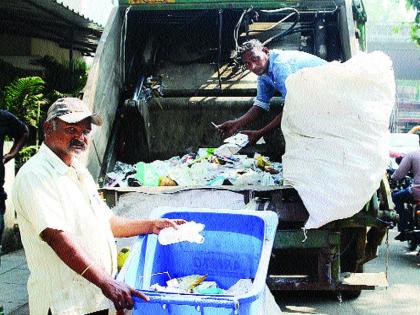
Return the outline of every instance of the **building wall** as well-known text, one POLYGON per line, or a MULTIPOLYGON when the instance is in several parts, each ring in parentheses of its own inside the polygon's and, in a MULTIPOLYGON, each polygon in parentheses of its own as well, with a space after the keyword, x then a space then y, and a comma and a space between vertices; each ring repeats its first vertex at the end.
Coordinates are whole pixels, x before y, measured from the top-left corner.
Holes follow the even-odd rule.
MULTIPOLYGON (((0 34, 0 59, 22 69, 37 72, 43 69, 40 65, 33 65, 33 61, 46 55, 52 56, 61 62, 69 60, 69 50, 62 48, 56 43, 42 39, 11 35, 12 34, 0 34)), ((74 51, 73 56, 75 58, 82 57, 81 53, 77 51, 74 51)))
MULTIPOLYGON (((47 40, 36 38, 31 38, 31 56, 42 56, 49 55, 54 57, 60 61, 69 61, 69 49, 62 48, 57 44, 53 42, 47 40)), ((74 50, 73 54, 73 58, 77 58, 82 56, 80 52, 74 50)))

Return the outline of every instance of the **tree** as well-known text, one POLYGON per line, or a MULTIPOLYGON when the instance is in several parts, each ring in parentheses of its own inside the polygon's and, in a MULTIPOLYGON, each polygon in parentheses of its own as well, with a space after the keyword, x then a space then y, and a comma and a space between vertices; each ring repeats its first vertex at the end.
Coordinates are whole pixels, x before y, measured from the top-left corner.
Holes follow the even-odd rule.
POLYGON ((35 63, 39 64, 45 68, 43 76, 45 78, 46 86, 46 90, 48 94, 55 91, 58 91, 63 94, 76 96, 85 86, 87 79, 87 65, 83 59, 74 59, 70 61, 66 61, 61 63, 51 56, 45 56, 35 63))
MULTIPOLYGON (((26 77, 17 79, 4 88, 4 100, 1 106, 21 119, 31 128, 37 130, 39 125, 41 114, 41 108, 48 103, 47 102, 43 94, 45 82, 42 78, 36 76, 26 77)), ((36 131, 36 146, 38 146, 38 134, 36 131)))
POLYGON ((411 29, 411 36, 413 40, 417 42, 418 45, 420 45, 420 0, 406 0, 406 3, 407 9, 413 8, 412 9, 416 10, 416 15, 415 20, 412 24, 411 29))
POLYGON ((419 30, 420 24, 420 0, 364 0, 364 4, 367 12, 368 22, 378 23, 393 24, 393 31, 397 33, 404 29, 405 30, 408 26, 411 30, 411 38, 418 44, 420 44, 419 38, 420 38, 419 30))

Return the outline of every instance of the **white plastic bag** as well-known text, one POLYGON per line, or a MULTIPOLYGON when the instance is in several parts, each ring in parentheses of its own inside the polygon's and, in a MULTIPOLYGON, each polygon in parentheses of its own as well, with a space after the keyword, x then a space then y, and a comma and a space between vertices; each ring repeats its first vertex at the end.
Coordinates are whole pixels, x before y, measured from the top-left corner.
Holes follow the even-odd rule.
POLYGON ((202 244, 204 241, 204 237, 200 233, 204 230, 205 226, 204 224, 193 222, 195 221, 192 221, 179 225, 177 229, 171 227, 165 228, 161 230, 158 236, 159 243, 162 245, 167 245, 186 241, 188 242, 202 244))
POLYGON ((297 190, 310 215, 305 228, 316 228, 334 220, 349 217, 360 211, 376 190, 385 171, 388 159, 389 118, 395 101, 395 82, 391 59, 380 51, 368 54, 361 53, 345 63, 332 62, 319 67, 302 69, 288 78, 286 82, 287 91, 282 122, 282 129, 286 142, 286 151, 283 157, 284 177, 286 183, 290 184, 297 190))

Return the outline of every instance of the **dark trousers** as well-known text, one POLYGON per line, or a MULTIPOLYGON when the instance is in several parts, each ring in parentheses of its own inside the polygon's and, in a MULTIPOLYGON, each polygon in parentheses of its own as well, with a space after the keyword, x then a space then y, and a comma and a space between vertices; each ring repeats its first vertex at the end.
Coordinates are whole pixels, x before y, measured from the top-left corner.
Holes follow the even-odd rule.
POLYGON ((2 187, 0 187, 0 247, 1 249, 2 242, 2 238, 5 225, 4 221, 5 207, 6 194, 4 193, 2 187))
POLYGON ((398 225, 398 231, 401 232, 408 229, 408 221, 409 215, 404 207, 404 203, 411 203, 415 202, 410 191, 409 188, 406 188, 392 193, 392 199, 395 205, 395 209, 399 215, 400 217, 398 225))
POLYGON ((4 216, 6 208, 5 203, 6 198, 7 200, 7 195, 5 192, 3 187, 4 183, 5 169, 3 164, 0 160, 0 247, 1 247, 3 231, 4 231, 4 216))
POLYGON ((2 242, 2 238, 4 227, 5 223, 4 225, 4 214, 0 213, 0 250, 1 248, 2 242))
MULTIPOLYGON (((102 311, 98 311, 93 313, 85 314, 88 315, 108 315, 109 310, 100 310, 102 311)), ((50 310, 49 309, 48 315, 52 315, 50 310)))

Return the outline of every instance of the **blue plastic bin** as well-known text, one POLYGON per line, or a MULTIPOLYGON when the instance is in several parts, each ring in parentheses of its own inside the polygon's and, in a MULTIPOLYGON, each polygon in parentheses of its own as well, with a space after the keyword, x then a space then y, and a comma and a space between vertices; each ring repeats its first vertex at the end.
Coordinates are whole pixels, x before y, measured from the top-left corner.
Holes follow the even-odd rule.
POLYGON ((125 267, 123 279, 126 283, 140 290, 151 298, 150 303, 136 298, 133 313, 137 315, 162 314, 207 314, 217 315, 234 314, 247 314, 256 315, 262 313, 266 287, 265 283, 271 251, 278 221, 277 215, 270 211, 208 210, 177 208, 159 208, 153 212, 152 217, 179 218, 205 224, 205 228, 202 233, 205 238, 204 244, 198 244, 185 242, 164 246, 160 245, 156 235, 141 236, 133 248, 130 258, 125 267), (194 274, 208 274, 207 281, 216 281, 221 288, 227 289, 241 279, 253 279, 253 284, 251 290, 245 294, 237 296, 218 295, 181 294, 148 291, 151 285, 157 283, 164 286, 169 278, 164 272, 168 272, 171 277, 181 277, 194 274))

